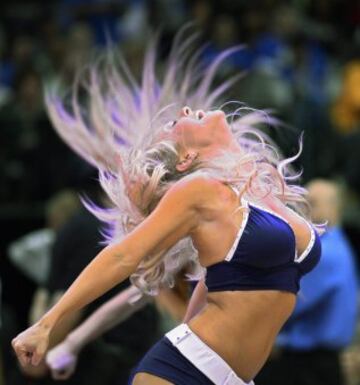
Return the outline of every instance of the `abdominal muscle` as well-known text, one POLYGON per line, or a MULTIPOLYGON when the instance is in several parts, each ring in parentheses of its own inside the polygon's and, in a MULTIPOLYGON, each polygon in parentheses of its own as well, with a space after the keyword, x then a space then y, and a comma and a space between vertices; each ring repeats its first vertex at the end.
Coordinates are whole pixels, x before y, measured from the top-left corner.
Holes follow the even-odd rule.
POLYGON ((243 381, 248 382, 254 378, 264 364, 270 353, 276 337, 279 331, 294 309, 296 297, 293 293, 272 290, 260 291, 232 291, 209 293, 206 307, 189 322, 189 326, 196 335, 227 362, 234 371, 243 381))

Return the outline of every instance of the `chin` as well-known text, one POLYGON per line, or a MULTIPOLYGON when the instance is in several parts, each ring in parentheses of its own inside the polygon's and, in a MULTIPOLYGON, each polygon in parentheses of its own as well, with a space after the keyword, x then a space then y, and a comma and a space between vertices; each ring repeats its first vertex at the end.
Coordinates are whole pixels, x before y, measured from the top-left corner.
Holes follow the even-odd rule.
POLYGON ((212 111, 207 114, 207 115, 213 117, 211 118, 226 119, 225 113, 221 110, 214 110, 216 111, 212 111))
POLYGON ((219 124, 224 125, 228 125, 227 122, 225 114, 222 110, 216 110, 214 111, 208 112, 204 120, 211 124, 215 124, 218 126, 219 124))

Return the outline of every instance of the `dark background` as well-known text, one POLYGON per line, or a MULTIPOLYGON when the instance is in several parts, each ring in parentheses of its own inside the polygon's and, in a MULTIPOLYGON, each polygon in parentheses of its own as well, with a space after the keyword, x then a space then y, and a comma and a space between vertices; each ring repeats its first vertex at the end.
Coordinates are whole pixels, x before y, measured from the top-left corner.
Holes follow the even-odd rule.
POLYGON ((2 1, 0 7, 0 266, 3 302, 13 313, 16 322, 15 333, 26 326, 28 308, 36 285, 11 264, 7 257, 7 249, 10 242, 31 231, 45 226, 45 207, 47 200, 66 187, 86 192, 96 181, 93 170, 69 150, 60 140, 50 126, 43 104, 42 84, 61 75, 69 84, 78 66, 87 62, 92 53, 106 48, 107 42, 111 41, 123 51, 136 74, 141 68, 142 54, 150 32, 160 28, 162 32, 159 51, 160 61, 165 60, 173 36, 187 21, 194 21, 203 35, 201 39, 210 43, 201 58, 206 64, 218 51, 236 44, 245 44, 245 48, 227 61, 224 75, 245 70, 247 74, 231 92, 231 98, 243 101, 253 107, 274 109, 277 115, 293 128, 271 132, 285 154, 294 154, 297 150, 299 133, 304 132, 305 149, 298 164, 304 170, 302 179, 304 183, 316 177, 336 178, 346 185, 348 190, 348 204, 345 215, 346 228, 356 250, 359 251, 360 207, 360 58, 360 5, 358 1, 328 0, 301 1, 259 0, 246 1, 228 0, 215 1, 151 0, 77 0, 41 1, 27 0, 23 1, 2 1), (351 69, 355 80, 346 83, 346 76, 351 69))

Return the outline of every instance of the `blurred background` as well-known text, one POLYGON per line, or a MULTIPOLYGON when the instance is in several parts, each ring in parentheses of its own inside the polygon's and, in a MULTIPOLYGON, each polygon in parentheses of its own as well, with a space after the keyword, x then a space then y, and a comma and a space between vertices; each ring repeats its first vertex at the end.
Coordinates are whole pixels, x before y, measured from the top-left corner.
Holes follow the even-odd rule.
MULTIPOLYGON (((251 0, 147 0, 3 0, 0 7, 0 274, 2 287, 0 385, 51 384, 46 368, 38 373, 21 373, 10 350, 10 339, 42 314, 59 292, 63 291, 82 268, 95 254, 98 246, 100 225, 85 217, 77 195, 84 193, 95 199, 101 199, 96 180, 96 173, 64 145, 51 127, 44 108, 43 83, 60 75, 70 85, 76 70, 90 60, 94 53, 105 49, 109 41, 121 49, 135 74, 140 74, 144 50, 151 32, 160 28, 159 65, 165 61, 174 35, 187 21, 194 21, 202 34, 201 40, 209 43, 200 58, 206 65, 220 50, 243 43, 245 48, 230 57, 223 66, 221 77, 243 71, 244 76, 229 93, 229 99, 240 100, 255 108, 271 108, 290 127, 277 129, 270 133, 287 156, 297 152, 299 135, 304 132, 304 150, 297 165, 303 169, 302 183, 307 183, 317 178, 334 183, 341 191, 341 226, 352 248, 354 262, 353 271, 357 276, 360 251, 360 2, 355 0, 251 0)), ((138 341, 128 341, 120 332, 108 339, 108 345, 128 344, 126 356, 134 357, 126 365, 131 366, 162 330, 157 309, 152 305, 139 315, 140 332, 138 341)), ((341 366, 348 385, 360 385, 360 333, 353 332, 348 342, 330 347, 340 353, 341 366)), ((69 330, 94 309, 88 309, 69 325, 69 330)), ((92 383, 79 377, 74 384, 79 385, 92 383)), ((108 356, 100 354, 98 363, 108 356)))

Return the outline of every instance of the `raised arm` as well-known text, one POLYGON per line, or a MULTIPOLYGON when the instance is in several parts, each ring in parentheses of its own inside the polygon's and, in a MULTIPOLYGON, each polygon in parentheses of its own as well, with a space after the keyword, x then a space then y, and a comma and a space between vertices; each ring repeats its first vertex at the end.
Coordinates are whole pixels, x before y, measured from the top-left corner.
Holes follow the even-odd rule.
POLYGON ((81 308, 103 294, 135 272, 139 264, 145 256, 168 249, 179 240, 190 234, 197 227, 199 220, 199 205, 203 191, 202 183, 195 181, 178 183, 170 189, 162 199, 155 210, 132 232, 119 243, 105 247, 82 272, 58 302, 37 323, 17 336, 13 341, 13 346, 20 361, 24 365, 31 364, 35 365, 41 360, 45 353, 48 345, 49 334, 56 324, 64 315, 81 308))
POLYGON ((133 314, 142 308, 152 300, 152 297, 142 294, 135 286, 130 286, 101 306, 94 312, 80 325, 75 329, 59 344, 49 351, 46 357, 46 361, 51 370, 52 375, 54 379, 65 379, 71 376, 76 367, 78 354, 86 345, 117 325, 126 320, 133 314))

